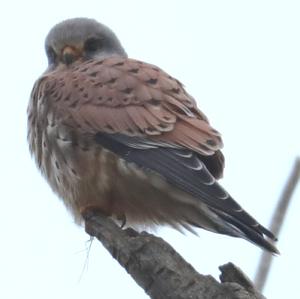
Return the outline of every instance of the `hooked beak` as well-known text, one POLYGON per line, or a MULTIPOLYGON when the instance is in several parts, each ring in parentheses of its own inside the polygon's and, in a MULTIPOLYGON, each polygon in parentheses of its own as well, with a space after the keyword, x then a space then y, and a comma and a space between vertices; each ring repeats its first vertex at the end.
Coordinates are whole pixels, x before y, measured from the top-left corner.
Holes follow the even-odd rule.
POLYGON ((69 46, 67 46, 63 48, 62 53, 62 62, 67 65, 69 65, 71 64, 78 59, 81 55, 81 51, 79 49, 69 46))

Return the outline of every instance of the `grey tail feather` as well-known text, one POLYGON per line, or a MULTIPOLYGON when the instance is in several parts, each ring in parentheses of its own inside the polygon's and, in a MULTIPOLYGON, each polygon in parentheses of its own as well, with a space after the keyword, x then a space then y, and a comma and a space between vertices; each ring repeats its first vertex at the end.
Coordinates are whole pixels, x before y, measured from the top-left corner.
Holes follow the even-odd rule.
POLYGON ((215 210, 216 214, 221 218, 232 225, 237 228, 242 232, 244 236, 241 236, 244 238, 258 246, 274 254, 281 254, 278 250, 274 244, 273 246, 273 241, 277 241, 277 238, 268 230, 264 227, 260 225, 258 226, 259 230, 253 228, 243 223, 239 220, 219 211, 215 210), (269 239, 270 237, 270 241, 265 238, 264 235, 266 235, 269 239))

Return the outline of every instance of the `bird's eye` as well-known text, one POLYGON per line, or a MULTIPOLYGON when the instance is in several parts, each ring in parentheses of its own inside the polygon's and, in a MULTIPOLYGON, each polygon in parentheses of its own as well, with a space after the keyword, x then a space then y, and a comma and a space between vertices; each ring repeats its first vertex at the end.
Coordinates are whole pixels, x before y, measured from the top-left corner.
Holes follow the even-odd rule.
POLYGON ((51 64, 55 63, 57 57, 56 53, 52 47, 50 46, 46 48, 46 52, 48 59, 49 63, 51 64))
POLYGON ((85 43, 84 48, 86 52, 95 52, 101 48, 102 48, 103 44, 103 39, 95 38, 88 38, 85 43))

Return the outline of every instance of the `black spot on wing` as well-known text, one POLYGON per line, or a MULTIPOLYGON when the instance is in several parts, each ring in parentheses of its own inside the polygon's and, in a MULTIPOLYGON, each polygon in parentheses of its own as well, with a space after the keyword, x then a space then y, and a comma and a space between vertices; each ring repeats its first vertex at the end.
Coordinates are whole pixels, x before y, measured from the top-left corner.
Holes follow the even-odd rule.
POLYGON ((218 216, 226 215, 222 217, 225 221, 231 220, 231 224, 236 225, 242 222, 242 225, 237 226, 244 232, 244 226, 261 235, 265 234, 272 238, 275 238, 269 231, 260 225, 257 226, 257 222, 247 212, 243 211, 239 204, 235 202, 225 190, 220 186, 201 161, 201 156, 196 153, 184 148, 177 148, 167 144, 158 143, 137 137, 131 137, 120 134, 114 134, 98 133, 96 136, 96 142, 121 157, 128 162, 132 162, 146 171, 153 171, 159 174, 163 177, 171 184, 177 187, 177 188, 190 194, 196 198, 204 202, 215 211, 219 211, 218 216))
POLYGON ((224 157, 221 151, 219 150, 215 152, 215 154, 208 156, 201 155, 200 160, 204 163, 211 174, 217 179, 221 178, 223 176, 223 172, 225 161, 224 157))

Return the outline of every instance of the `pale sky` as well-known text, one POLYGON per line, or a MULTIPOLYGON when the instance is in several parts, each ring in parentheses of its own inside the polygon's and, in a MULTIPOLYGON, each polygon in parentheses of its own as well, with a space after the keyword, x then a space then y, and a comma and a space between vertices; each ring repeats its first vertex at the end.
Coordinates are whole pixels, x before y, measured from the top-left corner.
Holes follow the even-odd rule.
MULTIPOLYGON (((11 1, 0 4, 1 67, 0 78, 2 94, 1 99, 1 170, 0 174, 2 211, 0 230, 2 243, 0 251, 0 298, 45 298, 134 298, 142 299, 148 297, 97 241, 93 242, 88 261, 88 268, 84 269, 89 238, 82 228, 76 226, 60 200, 52 192, 38 171, 29 155, 26 137, 26 108, 33 83, 46 68, 46 59, 43 47, 45 35, 54 24, 70 17, 87 17, 94 18, 112 28, 118 36, 130 57, 156 64, 184 83, 188 91, 192 94, 215 128, 222 132, 225 145, 224 152, 226 159, 225 177, 221 182, 237 201, 263 224, 268 225, 272 213, 295 157, 300 154, 299 128, 300 94, 299 82, 300 78, 300 1, 198 1, 155 0, 149 1, 128 0, 92 1, 11 1)), ((171 229, 163 228, 156 233, 165 239, 189 262, 201 273, 219 276, 218 266, 231 261, 240 267, 253 279, 261 250, 248 242, 199 230, 199 238, 189 234, 183 235, 171 229)), ((298 230, 299 225, 300 191, 298 187, 277 245, 282 254, 275 259, 265 292, 266 297, 274 299, 294 298, 298 290, 300 240, 298 230)))

